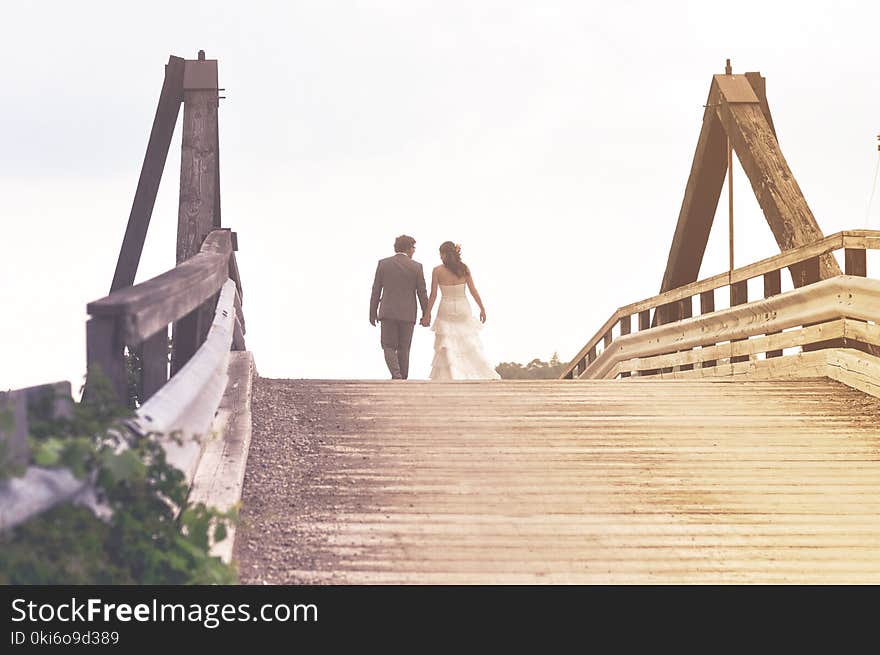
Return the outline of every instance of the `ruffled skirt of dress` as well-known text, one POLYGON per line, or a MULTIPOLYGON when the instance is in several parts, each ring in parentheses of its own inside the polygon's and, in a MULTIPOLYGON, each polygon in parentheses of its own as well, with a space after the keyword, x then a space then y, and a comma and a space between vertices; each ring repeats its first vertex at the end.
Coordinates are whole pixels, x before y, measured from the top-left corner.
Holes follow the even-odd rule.
POLYGON ((468 312, 464 314, 443 315, 442 307, 431 329, 435 332, 434 356, 430 376, 430 380, 458 380, 501 379, 484 355, 479 333, 483 325, 468 312))

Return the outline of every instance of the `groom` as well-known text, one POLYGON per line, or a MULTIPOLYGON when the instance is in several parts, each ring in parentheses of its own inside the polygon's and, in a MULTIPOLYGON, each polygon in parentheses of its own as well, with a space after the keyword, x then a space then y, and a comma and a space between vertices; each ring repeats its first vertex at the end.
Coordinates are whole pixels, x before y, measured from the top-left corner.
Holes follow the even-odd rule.
POLYGON ((427 294, 422 265, 412 259, 415 249, 415 238, 403 234, 394 241, 395 255, 378 261, 370 303, 370 322, 374 327, 378 318, 381 323, 381 342, 386 363, 393 379, 408 379, 409 355, 416 317, 416 295, 422 310, 422 325, 426 324, 424 313, 427 306, 427 294))

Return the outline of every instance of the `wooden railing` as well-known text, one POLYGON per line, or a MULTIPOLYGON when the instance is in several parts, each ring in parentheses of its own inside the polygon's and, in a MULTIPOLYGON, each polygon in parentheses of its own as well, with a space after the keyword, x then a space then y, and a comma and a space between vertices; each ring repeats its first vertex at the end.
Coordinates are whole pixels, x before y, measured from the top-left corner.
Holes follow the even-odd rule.
POLYGON ((209 234, 197 254, 169 271, 140 284, 117 291, 101 299, 88 304, 87 310, 91 317, 87 324, 87 359, 89 370, 98 369, 109 379, 120 400, 127 398, 127 382, 124 349, 140 352, 142 368, 141 402, 148 400, 168 381, 168 325, 191 316, 199 324, 196 330, 197 347, 204 343, 219 293, 228 278, 235 282, 233 350, 245 350, 241 284, 233 247, 233 234, 227 229, 216 229, 209 234))
POLYGON ((847 347, 873 352, 880 343, 880 329, 873 323, 880 320, 880 282, 865 279, 867 272, 866 250, 880 249, 880 231, 858 230, 837 233, 810 244, 619 308, 562 371, 561 378, 609 378, 659 375, 709 369, 718 374, 721 367, 747 365, 751 360, 781 358, 787 348, 798 348, 809 351, 832 347, 847 347), (820 281, 820 260, 839 250, 844 250, 844 275, 820 281), (748 281, 763 277, 763 290, 759 298, 749 300, 748 281), (716 310, 716 290, 729 288, 729 307, 716 310), (782 293, 782 270, 790 270, 795 289, 782 293), (694 313, 694 299, 699 297, 698 310, 694 313))
MULTIPOLYGON (((227 389, 231 350, 246 350, 241 281, 236 260, 237 234, 221 227, 218 112, 219 98, 217 60, 208 60, 202 50, 196 60, 170 58, 109 296, 87 304, 87 375, 84 403, 97 396, 96 373, 107 378, 119 404, 136 406, 133 417, 114 429, 162 440, 169 461, 184 472, 187 482, 191 482, 203 448, 202 437, 216 428, 215 416, 227 389), (176 267, 141 284, 133 285, 180 107, 184 109, 181 145, 181 174, 176 267), (137 375, 135 399, 131 398, 128 362, 137 375), (168 325, 174 324, 169 358, 168 325)), ((32 466, 0 488, 0 531, 13 526, 59 502, 78 499, 89 505, 95 499, 91 480, 78 480, 67 469, 32 466)), ((30 461, 25 439, 27 433, 26 406, 38 388, 0 395, 0 412, 14 417, 12 430, 0 423, 0 444, 16 466, 26 466, 30 461)), ((63 403, 72 403, 68 386, 63 403)))
MULTIPOLYGON (((120 402, 127 400, 128 388, 124 348, 140 352, 142 361, 141 404, 125 425, 134 433, 161 439, 168 461, 182 471, 188 484, 192 482, 205 441, 199 438, 211 431, 212 422, 226 388, 230 350, 245 350, 241 286, 234 250, 234 236, 228 229, 216 229, 206 237, 198 253, 171 270, 141 284, 117 291, 88 305, 87 357, 90 374, 99 371, 108 377, 120 402), (197 348, 185 362, 180 362, 177 371, 169 380, 168 325, 189 316, 197 318, 197 348), (210 322, 199 315, 209 313, 210 322)), ((13 431, 6 435, 0 425, 0 435, 13 463, 25 467, 25 472, 0 488, 0 533, 62 502, 79 502, 96 508, 93 479, 78 479, 65 468, 47 468, 27 465, 27 403, 50 392, 58 415, 72 404, 69 382, 0 394, 0 411, 10 412, 14 419, 13 431)))

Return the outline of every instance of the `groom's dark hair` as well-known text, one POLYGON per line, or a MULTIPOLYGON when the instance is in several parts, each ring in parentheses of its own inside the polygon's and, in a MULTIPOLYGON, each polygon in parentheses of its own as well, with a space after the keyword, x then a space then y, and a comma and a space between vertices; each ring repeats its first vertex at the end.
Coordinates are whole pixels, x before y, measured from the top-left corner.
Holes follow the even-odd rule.
POLYGON ((416 242, 414 238, 410 236, 406 235, 400 235, 395 240, 394 248, 396 253, 405 253, 414 246, 416 242))

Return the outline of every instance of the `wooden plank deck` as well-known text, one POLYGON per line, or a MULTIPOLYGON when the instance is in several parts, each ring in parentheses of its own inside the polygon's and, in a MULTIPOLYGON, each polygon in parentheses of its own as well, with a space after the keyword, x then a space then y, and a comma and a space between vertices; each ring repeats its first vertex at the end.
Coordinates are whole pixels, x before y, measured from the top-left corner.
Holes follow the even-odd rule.
POLYGON ((516 381, 456 383, 280 380, 260 379, 255 381, 253 438, 244 485, 242 519, 234 551, 244 583, 712 583, 725 582, 880 583, 880 401, 832 381, 516 381))

